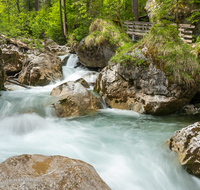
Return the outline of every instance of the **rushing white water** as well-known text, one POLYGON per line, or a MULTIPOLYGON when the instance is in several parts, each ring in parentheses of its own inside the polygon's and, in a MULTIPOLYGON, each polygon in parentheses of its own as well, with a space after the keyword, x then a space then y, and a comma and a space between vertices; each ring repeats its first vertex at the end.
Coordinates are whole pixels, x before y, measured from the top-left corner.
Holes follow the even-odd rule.
MULTIPOLYGON (((196 190, 200 189, 200 180, 192 176, 185 172, 179 163, 177 155, 166 148, 164 142, 176 131, 194 122, 190 119, 176 116, 154 117, 156 116, 143 115, 130 111, 111 109, 103 109, 93 116, 85 116, 73 118, 65 118, 61 119, 53 116, 51 105, 52 99, 49 95, 53 87, 61 83, 53 84, 44 87, 35 87, 31 89, 20 89, 10 92, 1 92, 0 101, 0 162, 2 162, 7 158, 16 155, 25 154, 61 155, 82 160, 93 165, 104 181, 109 185, 112 190, 196 190)), ((65 77, 64 81, 76 79, 83 76, 88 73, 88 70, 78 69, 74 69, 72 73, 65 77)))

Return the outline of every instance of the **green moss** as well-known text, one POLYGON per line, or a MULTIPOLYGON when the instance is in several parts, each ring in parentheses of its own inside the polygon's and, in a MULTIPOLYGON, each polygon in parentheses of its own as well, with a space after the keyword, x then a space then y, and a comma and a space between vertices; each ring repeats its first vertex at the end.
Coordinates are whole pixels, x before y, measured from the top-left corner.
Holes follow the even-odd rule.
POLYGON ((96 19, 91 25, 89 29, 89 34, 86 38, 85 41, 86 47, 97 47, 102 44, 106 46, 108 44, 113 45, 115 48, 122 47, 126 44, 128 43, 132 43, 131 39, 128 36, 128 35, 123 32, 120 27, 116 25, 113 21, 109 20, 101 19, 96 19))

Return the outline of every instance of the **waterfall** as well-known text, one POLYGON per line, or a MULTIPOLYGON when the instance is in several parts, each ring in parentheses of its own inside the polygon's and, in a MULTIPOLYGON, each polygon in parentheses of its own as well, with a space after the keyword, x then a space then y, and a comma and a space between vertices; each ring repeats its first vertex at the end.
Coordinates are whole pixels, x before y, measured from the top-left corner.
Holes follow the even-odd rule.
POLYGON ((104 96, 101 96, 100 101, 103 109, 107 109, 108 107, 104 98, 102 97, 104 96))
POLYGON ((67 62, 67 67, 72 67, 73 69, 76 65, 77 67, 78 60, 79 62, 77 55, 75 54, 71 54, 67 62))

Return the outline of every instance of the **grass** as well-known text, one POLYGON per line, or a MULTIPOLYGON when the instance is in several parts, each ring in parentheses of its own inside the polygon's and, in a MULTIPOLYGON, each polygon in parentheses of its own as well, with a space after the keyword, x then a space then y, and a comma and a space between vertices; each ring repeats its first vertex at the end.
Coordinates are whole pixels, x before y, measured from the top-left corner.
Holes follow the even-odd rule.
POLYGON ((193 86, 196 80, 199 80, 199 76, 200 66, 198 61, 195 55, 191 53, 192 49, 190 45, 183 43, 183 42, 178 35, 178 31, 176 26, 168 24, 164 25, 159 23, 152 27, 150 33, 147 37, 143 39, 142 43, 146 45, 150 51, 149 53, 153 56, 154 62, 160 65, 163 64, 163 71, 168 75, 166 76, 171 77, 172 81, 180 85, 193 86))

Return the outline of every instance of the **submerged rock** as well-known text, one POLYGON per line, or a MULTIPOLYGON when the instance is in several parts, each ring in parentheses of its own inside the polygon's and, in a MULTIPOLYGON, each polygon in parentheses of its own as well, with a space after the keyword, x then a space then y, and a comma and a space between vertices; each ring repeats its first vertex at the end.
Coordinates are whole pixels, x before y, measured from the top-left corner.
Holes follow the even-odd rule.
POLYGON ((23 84, 35 86, 37 85, 39 86, 43 86, 48 84, 52 81, 54 81, 57 79, 62 79, 62 66, 60 58, 55 55, 48 53, 50 54, 41 54, 38 56, 37 56, 33 54, 29 54, 25 65, 24 66, 19 76, 18 81, 23 84))
POLYGON ((118 63, 112 63, 110 62, 108 66, 102 70, 97 79, 94 89, 96 91, 105 98, 106 102, 110 107, 115 108, 131 110, 141 113, 151 114, 156 115, 163 115, 173 113, 177 111, 185 105, 189 103, 194 96, 197 90, 194 86, 192 87, 180 86, 177 84, 169 82, 167 77, 165 73, 154 63, 151 57, 146 55, 145 47, 141 50, 134 49, 136 50, 131 53, 138 59, 142 60, 143 64, 127 63, 128 64, 118 63))
POLYGON ((194 175, 199 178, 200 178, 200 122, 198 122, 187 127, 175 132, 166 142, 166 146, 170 148, 173 151, 177 153, 181 164, 188 173, 194 175))
POLYGON ((86 190, 111 190, 108 186, 100 177, 92 166, 82 161, 61 156, 51 156, 35 155, 31 155, 23 154, 25 155, 15 156, 7 159, 7 160, 0 164, 0 189, 4 190, 25 189, 55 189, 64 190, 69 189, 86 190))
POLYGON ((77 82, 72 82, 72 81, 64 83, 56 87, 52 90, 51 95, 57 97, 57 101, 54 105, 56 111, 56 115, 59 117, 63 117, 76 116, 84 115, 93 112, 102 107, 100 101, 100 99, 96 97, 88 90, 83 86, 88 86, 87 82, 82 79, 80 80, 75 81, 77 82))

